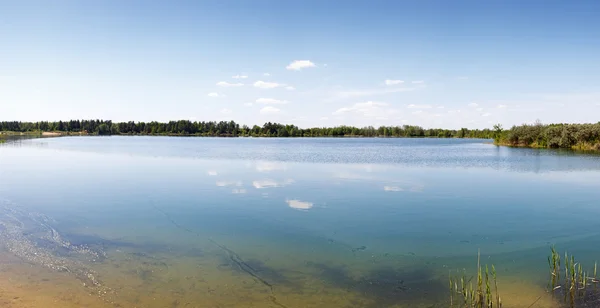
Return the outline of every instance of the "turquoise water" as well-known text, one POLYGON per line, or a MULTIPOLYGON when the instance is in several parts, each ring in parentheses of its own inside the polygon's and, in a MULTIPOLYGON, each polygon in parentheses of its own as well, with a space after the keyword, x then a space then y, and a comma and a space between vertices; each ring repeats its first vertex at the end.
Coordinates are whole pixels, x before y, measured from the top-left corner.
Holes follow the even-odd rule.
MULTIPOLYGON (((487 140, 419 139, 238 139, 155 137, 63 137, 9 142, 0 146, 0 202, 4 206, 5 240, 12 243, 7 250, 38 266, 61 265, 94 274, 105 302, 126 307, 261 307, 447 307, 449 271, 475 266, 478 249, 486 263, 496 263, 509 305, 527 307, 538 295, 543 296, 547 275, 546 255, 552 243, 592 264, 598 252, 600 181, 600 156, 561 151, 496 147, 487 140), (17 246, 25 240, 32 244, 26 247, 17 246), (57 235, 69 244, 56 241, 57 235), (26 249, 39 253, 27 255, 26 249), (21 234, 7 232, 13 228, 21 234), (46 259, 36 257, 44 252, 46 259)), ((538 305, 552 306, 552 300, 542 299, 538 305)))

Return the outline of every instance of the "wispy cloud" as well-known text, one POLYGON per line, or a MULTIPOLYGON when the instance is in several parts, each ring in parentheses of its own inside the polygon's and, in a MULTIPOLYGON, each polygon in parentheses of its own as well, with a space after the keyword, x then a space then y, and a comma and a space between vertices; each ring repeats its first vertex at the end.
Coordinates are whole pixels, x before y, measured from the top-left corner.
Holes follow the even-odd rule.
POLYGON ((333 92, 331 97, 326 100, 331 101, 342 100, 352 98, 368 96, 373 96, 382 95, 401 92, 406 92, 415 90, 415 88, 391 87, 389 88, 371 89, 361 90, 341 91, 333 92))
POLYGON ((507 108, 507 105, 503 104, 499 104, 497 107, 497 108, 502 109, 507 108))
POLYGON ((230 83, 225 81, 221 81, 216 84, 217 86, 226 87, 239 87, 245 85, 242 83, 230 83))
POLYGON ((263 89, 271 89, 279 87, 283 87, 287 85, 278 83, 274 82, 258 81, 257 81, 252 85, 255 87, 263 89))
POLYGON ((407 106, 407 108, 412 109, 431 109, 432 107, 431 105, 423 104, 411 104, 407 106))
POLYGON ((236 75, 231 77, 234 79, 245 79, 249 77, 246 75, 236 75))
POLYGON ((468 106, 470 107, 474 107, 472 108, 477 107, 480 105, 476 103, 469 103, 468 106))
POLYGON ((225 108, 220 111, 222 114, 231 114, 232 112, 232 110, 225 108))
POLYGON ((485 113, 480 116, 485 117, 491 116, 491 113, 485 113))
POLYGON ((260 98, 256 100, 256 103, 263 104, 285 104, 289 103, 289 102, 285 100, 281 100, 270 98, 260 98))
POLYGON ((405 82, 402 80, 393 80, 387 79, 386 81, 385 79, 385 84, 389 86, 394 85, 404 84, 403 83, 405 82))
POLYGON ((365 117, 376 118, 386 118, 391 114, 398 112, 396 110, 387 108, 389 104, 382 102, 366 101, 368 102, 357 103, 351 106, 340 108, 333 113, 333 115, 354 114, 361 115, 365 117))
POLYGON ((295 87, 291 86, 288 86, 284 88, 287 90, 295 90, 295 87))
POLYGON ((312 62, 308 60, 296 60, 292 62, 287 66, 286 65, 286 69, 291 70, 301 70, 307 68, 316 67, 316 65, 312 62))
POLYGON ((272 75, 269 73, 264 73, 263 76, 267 76, 267 77, 272 75))
POLYGON ((244 102, 244 106, 250 107, 253 106, 253 103, 249 102, 245 103, 244 102))
POLYGON ((266 106, 260 110, 260 114, 265 114, 263 115, 272 114, 276 114, 281 112, 281 110, 272 106, 266 106))
POLYGON ((209 95, 207 96, 212 97, 219 97, 219 94, 215 92, 212 92, 207 94, 209 95))
POLYGON ((415 80, 417 81, 412 81, 412 84, 424 84, 424 81, 422 80, 415 80))
POLYGON ((218 175, 217 171, 211 170, 206 173, 210 176, 216 176, 218 175))

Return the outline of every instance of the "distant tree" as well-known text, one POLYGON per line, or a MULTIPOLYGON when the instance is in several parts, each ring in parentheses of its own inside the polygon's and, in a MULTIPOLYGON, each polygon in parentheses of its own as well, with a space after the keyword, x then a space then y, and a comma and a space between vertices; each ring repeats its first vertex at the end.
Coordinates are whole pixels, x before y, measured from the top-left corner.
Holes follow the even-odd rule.
POLYGON ((98 126, 98 132, 97 130, 98 135, 109 135, 110 133, 110 129, 107 124, 103 123, 98 126))

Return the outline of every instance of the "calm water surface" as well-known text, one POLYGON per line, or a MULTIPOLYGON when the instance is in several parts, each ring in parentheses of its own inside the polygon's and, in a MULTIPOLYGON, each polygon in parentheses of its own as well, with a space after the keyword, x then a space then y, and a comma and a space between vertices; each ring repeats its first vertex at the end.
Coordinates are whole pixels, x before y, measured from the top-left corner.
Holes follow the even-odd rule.
MULTIPOLYGON (((545 292, 547 279, 546 258, 551 244, 572 252, 588 264, 600 256, 600 207, 600 156, 562 151, 502 148, 491 145, 489 140, 409 139, 239 139, 152 137, 66 137, 9 142, 0 146, 0 234, 7 258, 16 255, 18 261, 3 266, 18 266, 20 262, 56 273, 48 278, 57 287, 77 284, 82 290, 99 298, 99 307, 448 307, 448 272, 464 269, 475 270, 478 249, 484 262, 497 264, 501 292, 506 307, 527 307, 537 300, 536 307, 559 307, 545 292)), ((3 271, 4 275, 19 275, 19 271, 3 271)))

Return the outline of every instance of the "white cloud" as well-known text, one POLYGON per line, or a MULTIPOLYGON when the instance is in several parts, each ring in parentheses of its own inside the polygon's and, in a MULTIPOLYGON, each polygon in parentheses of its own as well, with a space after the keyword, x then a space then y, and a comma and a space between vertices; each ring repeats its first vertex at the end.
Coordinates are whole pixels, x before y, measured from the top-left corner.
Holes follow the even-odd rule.
POLYGON ((411 113, 417 115, 419 114, 422 114, 424 112, 421 110, 417 110, 411 113))
POLYGON ((246 75, 236 75, 231 77, 234 79, 245 79, 249 77, 246 75))
POLYGON ((247 192, 246 189, 240 188, 242 189, 232 189, 232 193, 235 194, 245 194, 247 192))
POLYGON ((412 81, 412 84, 422 84, 425 82, 422 80, 415 80, 417 81, 412 81))
POLYGON ((431 105, 423 104, 411 104, 407 106, 407 108, 412 109, 429 109, 433 107, 431 105))
POLYGON ((481 108, 476 108, 477 111, 482 111, 485 109, 483 108, 479 107, 481 108))
POLYGON ((260 110, 260 114, 276 114, 281 112, 281 110, 277 108, 270 106, 266 106, 260 110))
POLYGON ((491 113, 486 113, 482 114, 482 117, 487 117, 491 115, 491 113))
POLYGON ((384 191, 397 192, 404 191, 404 189, 400 187, 396 186, 384 186, 384 191))
POLYGON ((214 176, 218 175, 217 171, 211 171, 213 170, 209 171, 206 173, 210 176, 214 176))
POLYGON ((217 86, 226 87, 239 87, 244 85, 245 84, 239 83, 231 83, 223 81, 216 83, 217 86))
POLYGON ((225 108, 220 111, 222 114, 231 114, 232 112, 232 110, 225 108))
POLYGON ((256 103, 263 104, 286 104, 290 102, 284 100, 280 100, 269 98, 260 98, 256 100, 256 103))
POLYGON ((263 76, 267 76, 267 77, 272 75, 269 73, 264 73, 263 76))
POLYGON ((389 80, 385 80, 385 84, 389 86, 392 85, 398 85, 404 83, 404 81, 400 80, 393 80, 387 79, 389 80))
POLYGON ((467 105, 470 107, 477 107, 480 105, 476 103, 471 103, 467 105))
POLYGON ((295 90, 295 88, 291 86, 288 86, 284 88, 287 90, 295 90))
POLYGON ((329 120, 329 117, 321 117, 320 120, 329 120))
POLYGON ((286 69, 291 70, 302 70, 300 69, 315 67, 316 65, 312 62, 308 60, 296 60, 292 62, 287 66, 286 65, 286 69))
POLYGON ((250 107, 253 106, 253 103, 249 102, 248 103, 244 103, 244 106, 250 107))
POLYGON ((281 84, 274 82, 257 81, 252 85, 255 87, 265 89, 269 89, 286 86, 285 84, 281 84))
POLYGON ((253 181, 253 186, 257 189, 271 188, 280 187, 286 186, 291 184, 294 183, 294 180, 290 179, 281 182, 279 182, 272 180, 261 180, 253 181))
POLYGON ((496 107, 500 109, 507 108, 507 105, 501 104, 496 107))
POLYGON ((308 210, 312 208, 313 207, 313 203, 309 202, 306 202, 298 200, 286 200, 286 202, 290 208, 296 209, 299 210, 308 210))
POLYGON ((219 94, 215 92, 212 92, 207 95, 210 97, 219 97, 219 94))

